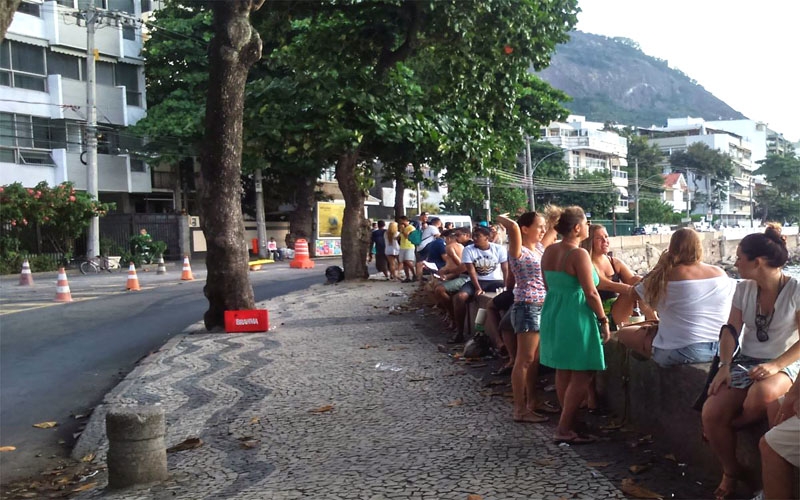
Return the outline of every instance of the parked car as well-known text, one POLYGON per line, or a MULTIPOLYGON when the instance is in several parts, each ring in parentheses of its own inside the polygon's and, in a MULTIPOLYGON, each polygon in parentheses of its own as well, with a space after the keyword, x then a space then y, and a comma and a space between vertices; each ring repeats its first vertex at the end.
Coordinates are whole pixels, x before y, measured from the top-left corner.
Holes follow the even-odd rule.
POLYGON ((647 233, 645 228, 643 227, 634 227, 631 234, 634 235, 646 235, 647 233))

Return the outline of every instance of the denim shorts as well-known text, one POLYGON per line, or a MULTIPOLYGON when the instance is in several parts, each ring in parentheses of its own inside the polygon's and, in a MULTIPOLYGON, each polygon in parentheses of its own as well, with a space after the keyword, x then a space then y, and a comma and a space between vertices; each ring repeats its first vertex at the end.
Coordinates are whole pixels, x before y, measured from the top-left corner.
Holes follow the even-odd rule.
POLYGON ((522 302, 517 302, 512 306, 511 313, 511 319, 515 333, 536 332, 540 332, 540 322, 542 305, 522 302))
POLYGON ((706 342, 696 343, 677 349, 663 349, 655 347, 652 348, 652 359, 661 366, 667 366, 708 362, 712 361, 718 350, 718 342, 706 342))
MULTIPOLYGON (((739 353, 734 359, 730 370, 731 378, 731 387, 741 389, 745 389, 752 385, 755 381, 748 376, 748 371, 754 367, 760 364, 773 361, 770 359, 765 359, 753 358, 739 353)), ((784 373, 794 382, 800 371, 800 359, 780 370, 784 373)))

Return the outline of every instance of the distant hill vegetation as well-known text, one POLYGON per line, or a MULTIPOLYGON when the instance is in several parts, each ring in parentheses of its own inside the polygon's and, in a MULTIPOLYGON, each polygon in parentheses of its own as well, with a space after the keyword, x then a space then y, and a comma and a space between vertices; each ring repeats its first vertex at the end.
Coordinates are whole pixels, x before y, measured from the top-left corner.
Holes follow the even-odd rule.
POLYGON ((549 67, 538 74, 542 79, 571 96, 574 100, 565 104, 574 114, 586 116, 589 121, 612 122, 648 127, 652 125, 664 126, 668 117, 699 117, 710 120, 742 119, 746 117, 707 91, 695 81, 680 71, 669 67, 666 61, 649 56, 642 52, 635 41, 625 38, 614 38, 574 31, 569 42, 558 46, 549 67))

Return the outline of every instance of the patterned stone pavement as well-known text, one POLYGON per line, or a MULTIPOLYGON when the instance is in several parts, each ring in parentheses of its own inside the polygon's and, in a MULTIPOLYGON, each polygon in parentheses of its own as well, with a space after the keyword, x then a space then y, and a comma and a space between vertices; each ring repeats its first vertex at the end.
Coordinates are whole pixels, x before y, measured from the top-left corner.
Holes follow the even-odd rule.
POLYGON ((263 334, 189 334, 177 338, 135 371, 99 406, 73 455, 80 457, 95 451, 97 462, 105 461, 104 412, 112 404, 159 404, 167 414, 167 447, 197 436, 204 442, 201 447, 168 454, 170 479, 156 486, 106 492, 102 473, 95 477, 98 486, 75 497, 85 499, 317 498, 336 499, 466 499, 471 493, 486 499, 542 498, 625 498, 620 491, 569 447, 554 445, 549 427, 513 424, 506 399, 481 396, 481 383, 434 348, 421 331, 427 319, 401 307, 408 299, 393 282, 374 281, 316 287, 260 304, 268 309, 273 330, 263 334))

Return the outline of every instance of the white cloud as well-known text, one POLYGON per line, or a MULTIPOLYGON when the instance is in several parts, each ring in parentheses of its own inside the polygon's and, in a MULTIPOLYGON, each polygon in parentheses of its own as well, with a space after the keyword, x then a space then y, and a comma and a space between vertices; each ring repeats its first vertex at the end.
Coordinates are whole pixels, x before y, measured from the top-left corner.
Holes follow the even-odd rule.
POLYGON ((800 0, 648 0, 580 0, 579 30, 590 33, 629 38, 637 42, 646 54, 668 61, 671 67, 679 69, 716 96, 751 119, 765 122, 792 141, 800 140, 800 101, 798 97, 798 83, 794 76, 798 69, 798 49, 800 38, 800 0))

